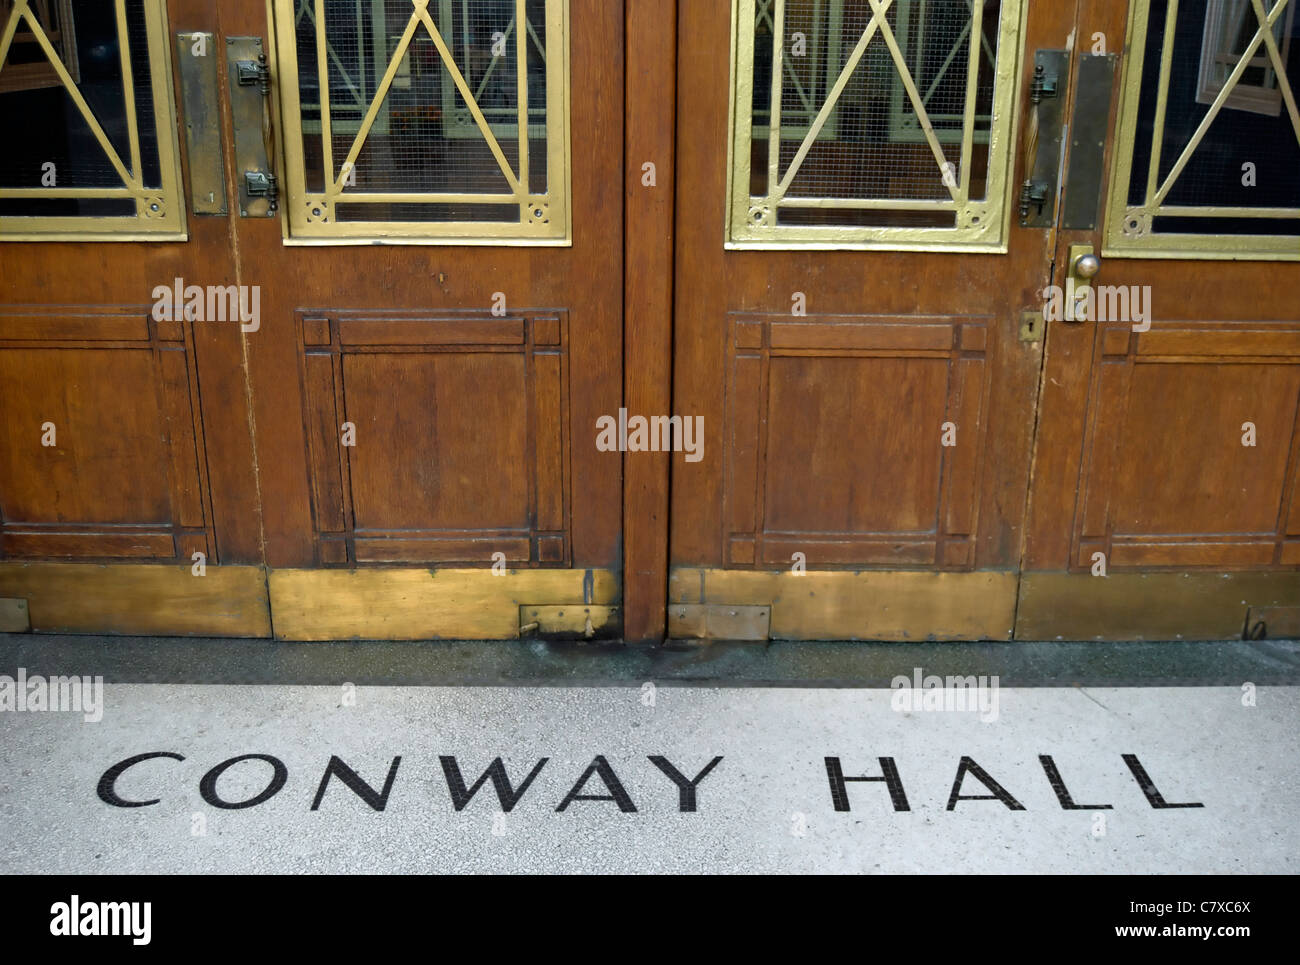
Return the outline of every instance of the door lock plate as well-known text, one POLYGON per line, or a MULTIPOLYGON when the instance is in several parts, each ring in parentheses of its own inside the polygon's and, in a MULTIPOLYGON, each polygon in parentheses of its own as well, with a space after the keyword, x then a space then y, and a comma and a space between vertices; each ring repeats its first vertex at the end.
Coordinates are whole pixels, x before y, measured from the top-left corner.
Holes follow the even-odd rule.
POLYGON ((1043 310, 1022 310, 1019 337, 1021 342, 1029 343, 1042 341, 1046 323, 1043 310))

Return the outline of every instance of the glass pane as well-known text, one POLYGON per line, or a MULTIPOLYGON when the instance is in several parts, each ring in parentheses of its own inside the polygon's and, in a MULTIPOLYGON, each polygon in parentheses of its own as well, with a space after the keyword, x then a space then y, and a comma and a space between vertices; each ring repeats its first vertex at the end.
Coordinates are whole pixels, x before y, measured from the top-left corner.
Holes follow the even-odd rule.
MULTIPOLYGON (((1185 161, 1164 199, 1164 205, 1249 209, 1290 208, 1300 217, 1300 138, 1278 90, 1276 73, 1269 71, 1269 90, 1261 88, 1263 69, 1247 69, 1185 161)), ((1175 24, 1162 145, 1157 171, 1157 186, 1165 184, 1198 132, 1227 78, 1253 42, 1261 26, 1248 0, 1204 5, 1180 3, 1175 24), (1232 53, 1215 88, 1205 90, 1205 60, 1228 47, 1232 53), (1222 47, 1215 33, 1221 28, 1231 42, 1222 47)), ((1153 5, 1147 35, 1142 93, 1129 194, 1130 205, 1146 204, 1147 176, 1152 149, 1168 3, 1156 1, 1153 5)), ((1296 218, 1248 218, 1226 209, 1220 217, 1159 217, 1153 230, 1169 233, 1296 234, 1296 218)), ((1300 76, 1300 43, 1296 43, 1294 12, 1287 12, 1273 28, 1290 77, 1300 76)), ((1268 55, 1263 44, 1255 46, 1255 57, 1268 55)))
MULTIPOLYGON (((0 70, 0 124, 7 130, 23 131, 0 156, 0 187, 126 187, 125 182, 41 45, 29 21, 19 21, 10 52, 0 70)), ((29 5, 32 14, 123 166, 131 168, 130 137, 122 79, 121 49, 115 5, 99 0, 44 0, 29 5)), ((143 187, 160 187, 159 150, 153 116, 147 41, 142 2, 135 0, 125 4, 143 187)), ((103 216, 106 211, 134 217, 135 205, 108 204, 93 198, 25 198, 6 204, 6 214, 22 216, 103 216)), ((13 12, 13 0, 0 0, 0 24, 8 21, 13 12)))
MULTIPOLYGON (((752 63, 739 65, 753 80, 748 144, 735 144, 733 152, 746 151, 739 168, 750 198, 746 229, 812 228, 969 229, 982 236, 997 217, 975 209, 987 200, 1000 205, 1005 198, 990 198, 991 142, 999 46, 1010 26, 1013 38, 1019 23, 1017 4, 1005 15, 1000 0, 902 0, 876 6, 862 0, 755 0, 754 21, 741 27, 752 32, 752 63)), ((849 234, 820 236, 799 231, 788 238, 852 240, 849 234)))

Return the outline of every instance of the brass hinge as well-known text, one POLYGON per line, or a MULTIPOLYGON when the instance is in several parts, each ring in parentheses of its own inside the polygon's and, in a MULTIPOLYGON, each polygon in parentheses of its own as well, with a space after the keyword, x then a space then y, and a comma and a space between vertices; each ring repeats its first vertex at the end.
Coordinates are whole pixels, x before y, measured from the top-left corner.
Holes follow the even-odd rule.
POLYGON ((669 638, 682 639, 760 640, 769 639, 771 606, 762 605, 692 604, 670 604, 668 608, 669 638))

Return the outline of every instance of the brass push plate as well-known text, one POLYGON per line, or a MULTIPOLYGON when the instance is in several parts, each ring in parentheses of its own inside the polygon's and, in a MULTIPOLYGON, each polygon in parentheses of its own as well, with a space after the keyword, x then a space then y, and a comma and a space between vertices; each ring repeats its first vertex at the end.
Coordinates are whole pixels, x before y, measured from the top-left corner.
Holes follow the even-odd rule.
POLYGON ((177 32, 175 36, 176 54, 179 71, 189 170, 191 211, 200 215, 223 215, 228 213, 223 161, 217 67, 219 52, 213 34, 202 32, 177 32))
POLYGON ((240 217, 274 217, 278 210, 278 185, 268 159, 267 142, 269 127, 270 76, 265 66, 263 40, 258 37, 231 37, 226 40, 227 69, 234 136, 235 175, 239 197, 240 217))
POLYGON ((762 605, 682 604, 670 604, 668 608, 668 636, 675 639, 759 640, 768 640, 770 632, 771 607, 762 605))
POLYGON ((1116 56, 1112 54, 1100 55, 1086 54, 1081 57, 1070 137, 1070 158, 1063 202, 1062 224, 1066 229, 1091 230, 1096 227, 1103 181, 1103 162, 1113 89, 1116 56))

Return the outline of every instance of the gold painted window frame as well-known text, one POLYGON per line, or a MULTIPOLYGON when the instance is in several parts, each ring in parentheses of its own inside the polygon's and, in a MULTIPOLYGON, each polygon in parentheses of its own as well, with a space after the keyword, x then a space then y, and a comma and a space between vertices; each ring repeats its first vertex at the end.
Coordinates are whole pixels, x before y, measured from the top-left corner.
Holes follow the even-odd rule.
MULTIPOLYGON (((274 34, 272 68, 280 93, 277 113, 284 167, 283 240, 286 245, 372 245, 540 246, 563 247, 572 246, 571 192, 569 0, 546 0, 547 190, 543 195, 529 192, 527 175, 515 170, 510 177, 518 186, 512 194, 425 192, 368 192, 345 188, 342 173, 322 192, 309 192, 306 187, 296 42, 295 0, 268 0, 268 19, 274 34), (331 205, 341 200, 350 204, 423 204, 498 203, 520 205, 520 222, 449 222, 345 221, 322 220, 311 214, 322 202, 331 205)), ((410 0, 424 32, 433 21, 435 0, 410 0)), ((363 119, 350 154, 358 152, 378 110, 372 103, 372 111, 363 119)), ((492 126, 474 105, 476 130, 492 132, 492 126)), ((403 58, 392 56, 385 76, 395 74, 403 58)), ((324 153, 325 168, 332 172, 332 148, 324 153)), ((329 144, 328 130, 321 132, 322 145, 329 144)), ((322 127, 328 120, 328 110, 322 110, 322 127)), ((524 8, 524 0, 515 0, 517 10, 524 8)), ((379 92, 386 95, 388 84, 382 84, 379 92)), ((527 111, 526 99, 519 107, 527 111)), ((318 39, 325 32, 318 26, 318 39)))
MULTIPOLYGON (((1300 239, 1295 235, 1156 233, 1151 229, 1155 216, 1246 218, 1300 218, 1300 208, 1247 208, 1228 206, 1174 206, 1163 202, 1212 122, 1227 101, 1237 76, 1244 72, 1254 51, 1276 46, 1271 31, 1257 37, 1223 85, 1202 122, 1162 184, 1159 177, 1164 121, 1179 0, 1171 0, 1163 42, 1150 156, 1143 205, 1129 203, 1151 4, 1152 0, 1131 0, 1125 46, 1129 54, 1124 67, 1103 238, 1103 257, 1162 259, 1300 261, 1300 239)), ((1300 138, 1300 112, 1283 76, 1279 78, 1287 110, 1300 138)), ((1268 15, 1270 19, 1285 16, 1289 5, 1300 0, 1282 0, 1268 15)))
MULTIPOLYGON (((129 147, 128 161, 121 160, 56 50, 33 17, 23 21, 36 36, 59 79, 124 184, 120 187, 0 187, 0 199, 51 198, 135 199, 136 216, 5 216, 0 222, 0 241, 68 241, 91 242, 134 241, 184 241, 188 239, 176 126, 177 114, 172 85, 172 63, 166 0, 142 0, 159 166, 160 186, 144 186, 135 101, 135 89, 126 21, 125 0, 114 0, 129 147)), ((0 74, 20 17, 29 7, 29 0, 17 0, 6 23, 0 25, 0 74)))
MULTIPOLYGON (((752 120, 755 0, 733 0, 728 128, 727 193, 724 245, 727 250, 876 250, 989 253, 1004 254, 1008 251, 1015 141, 1018 123, 1016 108, 1029 0, 1005 0, 1001 3, 993 102, 993 122, 988 136, 989 156, 985 198, 976 201, 969 198, 970 153, 974 143, 974 100, 979 72, 967 73, 967 107, 958 180, 949 200, 800 198, 797 207, 835 207, 868 210, 955 211, 955 228, 858 226, 752 225, 750 208, 769 199, 750 195, 752 120)), ((871 0, 872 5, 887 9, 895 0, 871 0)), ((775 0, 783 10, 784 0, 775 0)), ((783 196, 776 205, 788 202, 783 196)))

